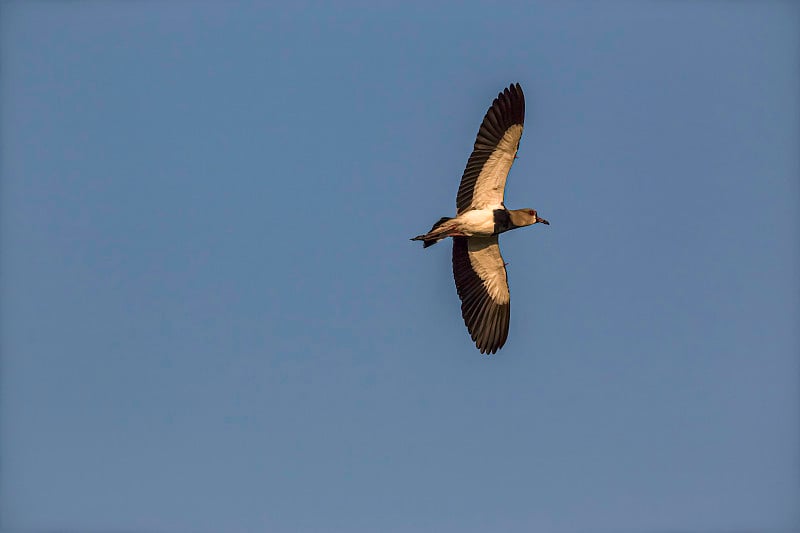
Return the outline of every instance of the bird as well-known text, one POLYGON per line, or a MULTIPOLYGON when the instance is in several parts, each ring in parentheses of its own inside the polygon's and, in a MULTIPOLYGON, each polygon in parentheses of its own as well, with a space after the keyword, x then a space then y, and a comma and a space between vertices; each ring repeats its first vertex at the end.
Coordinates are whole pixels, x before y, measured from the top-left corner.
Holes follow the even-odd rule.
POLYGON ((549 225, 533 208, 510 210, 504 206, 504 191, 508 174, 515 160, 524 126, 525 104, 524 93, 519 83, 514 83, 497 95, 487 111, 479 128, 474 146, 461 179, 456 198, 456 217, 441 217, 427 233, 415 236, 410 240, 423 242, 423 248, 427 248, 448 237, 452 238, 452 267, 457 292, 461 302, 462 317, 473 341, 482 354, 494 354, 504 346, 508 336, 510 312, 510 296, 505 263, 500 252, 498 235, 507 231, 539 223, 549 225))

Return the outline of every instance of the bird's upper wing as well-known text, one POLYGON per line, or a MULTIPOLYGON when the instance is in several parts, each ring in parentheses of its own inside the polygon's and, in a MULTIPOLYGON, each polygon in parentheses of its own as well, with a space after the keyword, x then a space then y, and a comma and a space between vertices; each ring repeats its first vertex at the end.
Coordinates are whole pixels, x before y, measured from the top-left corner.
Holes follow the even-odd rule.
POLYGON ((457 212, 460 214, 470 209, 480 209, 489 206, 502 204, 506 179, 515 157, 523 129, 525 109, 524 94, 519 84, 513 84, 498 95, 487 112, 479 129, 475 143, 461 180, 457 196, 457 212))
POLYGON ((453 271, 457 290, 462 303, 461 307, 463 319, 476 345, 482 353, 494 353, 504 345, 508 334, 510 310, 510 298, 504 261, 500 253, 497 235, 488 237, 453 237, 453 271))

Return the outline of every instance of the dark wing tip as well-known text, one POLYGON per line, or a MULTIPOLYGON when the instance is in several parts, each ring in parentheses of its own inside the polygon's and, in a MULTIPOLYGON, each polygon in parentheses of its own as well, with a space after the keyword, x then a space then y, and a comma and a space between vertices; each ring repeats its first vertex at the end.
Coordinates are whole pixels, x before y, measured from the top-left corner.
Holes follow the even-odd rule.
POLYGON ((525 107, 525 99, 523 90, 519 83, 512 83, 509 87, 505 88, 493 101, 484 118, 484 124, 496 116, 501 124, 501 136, 509 126, 516 124, 524 125, 525 107))
POLYGON ((523 91, 521 85, 518 83, 513 83, 498 96, 498 99, 504 99, 506 103, 504 105, 508 111, 509 116, 512 118, 512 124, 519 124, 524 125, 525 105, 525 100, 523 91))
POLYGON ((523 91, 519 83, 515 83, 510 85, 498 94, 485 114, 483 123, 478 133, 478 137, 484 136, 496 143, 503 135, 508 128, 516 124, 524 125, 525 105, 525 99, 523 91))
POLYGON ((507 339, 509 326, 510 309, 510 305, 508 303, 500 305, 495 305, 490 313, 485 316, 482 324, 476 324, 475 332, 470 334, 480 352, 486 354, 495 354, 499 349, 503 347, 507 339))

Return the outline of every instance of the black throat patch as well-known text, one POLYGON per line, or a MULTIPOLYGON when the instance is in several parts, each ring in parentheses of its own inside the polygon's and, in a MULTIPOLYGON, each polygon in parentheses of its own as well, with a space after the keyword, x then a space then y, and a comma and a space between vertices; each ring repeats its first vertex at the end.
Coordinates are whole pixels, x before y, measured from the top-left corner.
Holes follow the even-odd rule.
POLYGON ((511 221, 507 209, 497 209, 493 211, 494 225, 494 234, 496 235, 502 233, 511 229, 514 227, 511 221))

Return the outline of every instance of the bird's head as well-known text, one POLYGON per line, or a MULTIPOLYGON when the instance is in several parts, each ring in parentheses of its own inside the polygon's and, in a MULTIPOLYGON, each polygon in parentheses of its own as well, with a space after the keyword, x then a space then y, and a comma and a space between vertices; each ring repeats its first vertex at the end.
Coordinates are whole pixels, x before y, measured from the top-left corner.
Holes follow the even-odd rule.
POLYGON ((527 207, 526 209, 510 210, 509 213, 511 221, 517 227, 527 226, 538 223, 549 225, 549 223, 546 219, 539 217, 536 210, 527 207))

